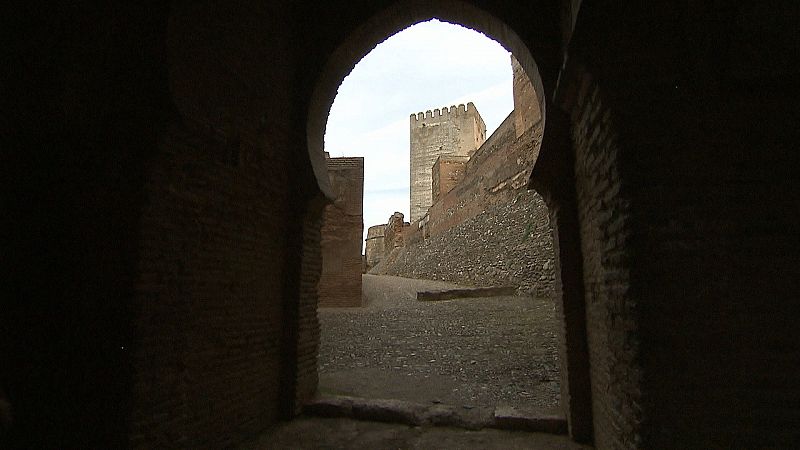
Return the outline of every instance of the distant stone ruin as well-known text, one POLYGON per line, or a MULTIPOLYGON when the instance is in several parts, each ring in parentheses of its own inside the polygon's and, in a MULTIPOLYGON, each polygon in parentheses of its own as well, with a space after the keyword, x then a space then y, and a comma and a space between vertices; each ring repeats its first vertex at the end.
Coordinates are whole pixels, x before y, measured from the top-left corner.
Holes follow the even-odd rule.
POLYGON ((370 226, 367 232, 367 236, 365 244, 365 271, 368 271, 377 265, 383 259, 384 251, 384 233, 385 225, 370 226))

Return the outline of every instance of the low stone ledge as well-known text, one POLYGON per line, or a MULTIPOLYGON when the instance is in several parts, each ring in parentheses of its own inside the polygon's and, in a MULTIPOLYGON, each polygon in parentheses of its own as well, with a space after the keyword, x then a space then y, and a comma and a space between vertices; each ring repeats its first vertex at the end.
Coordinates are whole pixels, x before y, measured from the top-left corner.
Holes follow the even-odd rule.
POLYGON ((483 428, 491 427, 493 422, 493 409, 483 408, 467 408, 450 405, 437 404, 428 408, 425 413, 425 423, 436 426, 446 426, 466 429, 469 430, 479 430, 483 428))
POLYGON ((400 400, 382 399, 369 399, 343 396, 318 397, 304 406, 304 413, 311 416, 324 417, 350 418, 358 420, 394 423, 399 423, 411 426, 422 426, 426 425, 455 427, 470 430, 478 430, 485 428, 563 434, 567 434, 567 424, 565 418, 555 415, 528 415, 508 406, 500 406, 496 408, 478 408, 439 404, 429 405, 400 400))
POLYGON ((318 397, 303 405, 303 412, 306 414, 321 417, 336 418, 341 417, 348 418, 353 417, 353 398, 342 396, 334 397, 318 397))
POLYGON ((564 417, 552 415, 544 415, 530 416, 520 412, 514 408, 509 406, 498 406, 495 410, 493 424, 493 428, 512 430, 517 430, 555 434, 567 434, 567 423, 564 417))
POLYGON ((424 406, 405 401, 395 400, 361 400, 353 402, 353 418, 360 420, 364 420, 380 422, 399 423, 411 426, 423 425, 424 421, 424 406))
POLYGON ((456 289, 429 291, 422 291, 418 292, 416 297, 417 301, 436 301, 463 298, 495 297, 502 296, 512 296, 517 294, 517 288, 512 286, 500 286, 496 287, 483 287, 456 289))

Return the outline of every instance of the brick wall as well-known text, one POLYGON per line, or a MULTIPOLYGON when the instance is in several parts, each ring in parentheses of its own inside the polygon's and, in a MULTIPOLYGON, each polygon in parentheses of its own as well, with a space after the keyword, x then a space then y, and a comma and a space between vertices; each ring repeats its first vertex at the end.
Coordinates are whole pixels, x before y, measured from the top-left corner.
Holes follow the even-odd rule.
POLYGON ((141 307, 136 329, 147 339, 142 343, 136 358, 136 401, 133 419, 132 444, 188 442, 193 446, 209 446, 234 433, 247 432, 248 428, 277 419, 277 408, 263 408, 264 402, 275 402, 279 395, 279 384, 257 387, 253 381, 263 376, 278 379, 280 371, 281 328, 260 325, 283 317, 281 301, 260 302, 259 292, 280 293, 282 272, 269 255, 282 254, 284 243, 277 237, 288 232, 286 225, 273 220, 273 215, 288 215, 288 205, 262 193, 274 191, 287 181, 279 165, 259 157, 260 149, 250 140, 239 141, 239 161, 220 161, 215 156, 218 144, 213 141, 188 141, 176 130, 163 144, 163 156, 151 173, 148 194, 149 200, 143 214, 142 270, 137 283, 137 293, 141 307), (249 419, 232 425, 219 413, 227 409, 249 419))
POLYGON ((525 133, 530 128, 537 125, 541 121, 542 117, 541 111, 535 90, 524 70, 517 59, 511 54, 511 59, 513 83, 513 95, 515 108, 513 114, 515 125, 515 130, 518 137, 525 133))
POLYGON ((629 219, 628 202, 620 193, 620 176, 617 164, 618 148, 611 115, 604 103, 598 86, 586 75, 580 82, 575 106, 572 110, 572 136, 576 157, 575 170, 577 201, 583 257, 583 271, 586 300, 587 331, 591 371, 595 440, 599 446, 613 448, 634 448, 639 446, 638 424, 643 420, 639 387, 641 380, 636 342, 637 319, 631 306, 628 249, 624 244, 629 241, 628 223, 629 219))
POLYGON ((390 217, 384 230, 384 252, 385 258, 391 254, 395 248, 402 247, 404 244, 404 229, 406 224, 403 220, 404 217, 402 213, 395 212, 390 217))
POLYGON ((432 169, 432 200, 434 204, 442 197, 455 187, 463 178, 465 166, 469 158, 465 156, 456 156, 445 155, 437 157, 432 169))
POLYGON ((322 272, 319 284, 319 306, 326 307, 361 306, 363 304, 361 292, 362 259, 361 246, 363 231, 363 203, 364 159, 360 157, 347 157, 343 158, 331 158, 327 160, 331 186, 335 196, 332 204, 325 207, 321 235, 322 257, 322 272))
POLYGON ((798 390, 786 381, 800 373, 791 327, 783 318, 792 302, 797 266, 786 262, 787 230, 798 206, 797 190, 790 192, 786 164, 797 155, 778 142, 791 142, 799 132, 784 119, 797 106, 780 93, 791 71, 773 49, 791 47, 785 12, 744 4, 721 10, 708 6, 694 7, 688 15, 664 1, 642 7, 601 9, 583 4, 570 51, 572 66, 562 78, 572 119, 576 182, 581 228, 596 445, 603 448, 726 447, 789 447, 800 437, 796 409, 790 405, 798 390), (593 23, 591 36, 585 35, 581 20, 593 23), (661 23, 659 33, 649 33, 651 23, 661 23), (630 30, 626 38, 619 37, 618 28, 630 30), (784 214, 788 202, 793 202, 792 215, 784 214), (614 46, 599 45, 606 39, 614 40, 614 46), (765 51, 750 52, 754 45, 765 51))
POLYGON ((172 45, 179 50, 172 59, 173 92, 181 115, 162 138, 156 156, 150 161, 141 224, 139 272, 136 284, 136 332, 141 338, 134 355, 134 400, 129 440, 132 447, 182 447, 205 448, 229 446, 275 422, 285 411, 285 392, 294 384, 283 377, 296 363, 286 361, 288 338, 297 329, 297 312, 286 304, 287 295, 299 296, 300 248, 307 190, 298 188, 292 199, 285 188, 295 180, 309 180, 308 172, 296 171, 294 158, 281 150, 292 146, 290 138, 292 99, 282 88, 267 99, 248 87, 255 78, 274 86, 289 86, 290 74, 262 66, 265 52, 288 55, 287 36, 273 38, 271 50, 244 44, 259 22, 272 31, 284 29, 277 4, 231 11, 217 21, 213 6, 177 9, 170 28, 172 45), (258 116, 270 113, 268 136, 258 116), (235 31, 223 31, 229 23, 238 23, 235 31), (237 66, 235 76, 225 71, 232 64, 237 66))
POLYGON ((14 410, 10 448, 230 447, 268 428, 282 414, 285 399, 311 390, 315 339, 313 283, 321 268, 315 251, 317 219, 307 209, 319 192, 307 147, 314 145, 308 110, 330 107, 337 85, 362 55, 392 32, 430 16, 445 17, 501 38, 518 55, 529 49, 536 57, 546 97, 574 97, 548 104, 548 113, 563 106, 573 120, 575 187, 586 295, 596 447, 605 448, 793 447, 799 439, 796 379, 800 378, 796 330, 798 181, 797 176, 797 9, 793 2, 706 4, 586 2, 573 1, 529 6, 513 2, 481 2, 488 15, 466 3, 364 1, 345 12, 332 3, 271 1, 84 8, 70 5, 22 9, 7 18, 11 29, 27 30, 5 44, 14 63, 3 66, 2 94, 13 114, 4 114, 3 199, 4 295, 1 381, 14 410))

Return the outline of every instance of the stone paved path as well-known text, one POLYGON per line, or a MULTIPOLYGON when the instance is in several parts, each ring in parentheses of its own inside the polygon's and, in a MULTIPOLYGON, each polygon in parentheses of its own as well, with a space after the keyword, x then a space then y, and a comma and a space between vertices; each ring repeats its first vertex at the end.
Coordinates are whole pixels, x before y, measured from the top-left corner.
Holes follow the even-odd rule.
POLYGON ((364 292, 369 305, 363 308, 321 308, 319 314, 322 330, 319 358, 320 390, 322 394, 346 395, 371 398, 385 398, 456 405, 467 408, 511 405, 521 411, 558 412, 559 382, 553 303, 549 300, 520 297, 473 298, 418 303, 415 299, 416 291, 459 287, 450 283, 386 276, 364 275, 364 292))

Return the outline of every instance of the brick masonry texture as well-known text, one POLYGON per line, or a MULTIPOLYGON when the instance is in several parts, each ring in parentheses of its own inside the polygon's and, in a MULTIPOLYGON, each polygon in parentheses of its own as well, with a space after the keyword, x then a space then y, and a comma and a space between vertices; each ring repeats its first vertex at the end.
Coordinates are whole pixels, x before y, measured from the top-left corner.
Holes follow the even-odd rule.
POLYGON ((583 77, 573 113, 573 140, 576 151, 576 185, 584 259, 584 281, 587 292, 587 311, 592 391, 607 393, 593 396, 593 411, 595 415, 596 440, 612 447, 637 447, 639 443, 635 432, 636 424, 643 419, 638 413, 639 393, 636 388, 642 373, 637 369, 636 348, 631 342, 634 331, 632 313, 625 300, 630 282, 624 266, 626 255, 625 249, 619 245, 627 240, 627 222, 629 215, 624 197, 618 195, 620 191, 618 169, 614 162, 618 147, 610 112, 605 109, 599 89, 590 79, 583 77), (608 212, 594 214, 602 205, 612 206, 608 212), (620 407, 627 414, 615 414, 620 407), (615 429, 624 431, 614 434, 608 432, 615 429))
POLYGON ((361 287, 362 262, 361 245, 363 233, 363 205, 364 159, 360 157, 327 158, 327 166, 332 189, 336 197, 331 204, 325 207, 323 215, 323 224, 321 232, 322 272, 319 283, 319 305, 327 307, 337 306, 342 307, 360 306, 362 302, 361 287))
POLYGON ((275 162, 268 164, 251 140, 242 139, 237 146, 238 160, 216 158, 220 150, 227 150, 226 144, 186 138, 188 129, 175 129, 170 137, 164 140, 162 158, 151 173, 142 225, 141 271, 135 284, 140 307, 136 325, 143 338, 134 357, 136 370, 131 441, 135 447, 145 442, 161 445, 182 442, 199 447, 223 444, 225 437, 261 422, 276 420, 277 408, 264 408, 262 404, 277 401, 279 394, 277 385, 259 387, 255 380, 262 376, 278 378, 281 370, 279 349, 282 343, 281 328, 265 327, 260 324, 283 316, 282 303, 261 301, 257 292, 280 292, 282 272, 269 255, 281 254, 283 243, 276 233, 287 233, 287 227, 270 219, 273 214, 288 214, 288 203, 268 200, 287 179, 275 162), (220 408, 247 419, 234 425, 217 413, 220 408), (231 377, 238 381, 231 387, 231 377))
MULTIPOLYGON (((580 332, 564 337, 559 359, 571 393, 590 383, 592 408, 580 409, 562 395, 574 438, 592 441, 597 448, 794 448, 799 441, 797 309, 800 199, 798 85, 800 62, 797 6, 793 1, 708 3, 581 1, 508 2, 504 1, 360 1, 343 10, 337 2, 211 1, 102 6, 59 3, 43 8, 18 8, 4 18, 4 29, 15 30, 3 44, 9 63, 2 66, 2 238, 3 307, 0 316, 0 386, 12 407, 14 423, 0 438, 0 448, 231 448, 295 414, 315 384, 316 282, 323 267, 318 246, 323 195, 332 198, 322 150, 325 122, 339 84, 364 54, 398 30, 432 17, 466 25, 497 39, 514 54, 533 82, 545 125, 533 179, 556 220, 560 260, 563 330, 585 329, 587 358, 580 353, 580 332), (550 141, 562 113, 565 139, 550 141), (573 376, 577 362, 588 366, 589 377, 573 376)), ((485 211, 460 207, 456 187, 438 203, 461 219, 428 224, 429 239, 485 211)), ((489 190, 527 175, 513 159, 495 166, 510 173, 483 187, 489 190)))
POLYGON ((457 157, 459 156, 442 155, 437 158, 432 169, 432 199, 433 203, 438 202, 440 198, 446 194, 456 186, 463 178, 465 166, 469 158, 465 156, 457 157))

